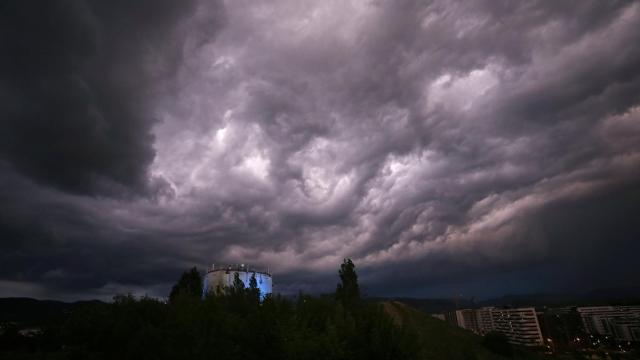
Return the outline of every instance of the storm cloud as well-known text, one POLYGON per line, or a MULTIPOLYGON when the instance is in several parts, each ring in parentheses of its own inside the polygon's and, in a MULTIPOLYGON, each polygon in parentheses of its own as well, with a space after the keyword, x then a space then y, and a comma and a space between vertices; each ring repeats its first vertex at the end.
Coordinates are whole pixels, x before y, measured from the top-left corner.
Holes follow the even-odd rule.
POLYGON ((343 257, 353 258, 369 295, 491 296, 511 292, 586 290, 602 286, 640 285, 633 269, 640 249, 640 3, 628 1, 349 1, 109 1, 8 1, 0 12, 0 110, 0 286, 3 294, 48 297, 102 297, 125 291, 162 295, 184 268, 224 262, 238 262, 271 267, 279 292, 325 291, 335 284, 334 274, 343 257))

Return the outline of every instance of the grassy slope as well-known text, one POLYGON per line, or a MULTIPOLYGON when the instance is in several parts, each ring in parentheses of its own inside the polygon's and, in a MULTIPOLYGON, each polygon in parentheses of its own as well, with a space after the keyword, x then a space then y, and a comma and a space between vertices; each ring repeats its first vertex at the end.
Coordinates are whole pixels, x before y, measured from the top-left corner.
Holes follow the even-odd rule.
MULTIPOLYGON (((475 359, 479 360, 490 359, 506 359, 503 357, 495 354, 483 347, 481 337, 467 330, 459 328, 427 315, 420 311, 395 301, 383 303, 385 311, 393 318, 396 323, 415 328, 420 335, 420 342, 422 346, 421 359, 475 359)), ((543 355, 518 350, 515 359, 544 359, 543 355)))

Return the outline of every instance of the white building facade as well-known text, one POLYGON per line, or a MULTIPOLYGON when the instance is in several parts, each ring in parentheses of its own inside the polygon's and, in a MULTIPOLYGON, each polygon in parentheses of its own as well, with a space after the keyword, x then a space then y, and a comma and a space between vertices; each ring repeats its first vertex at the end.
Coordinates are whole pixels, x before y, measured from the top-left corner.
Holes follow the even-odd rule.
POLYGON ((509 342, 513 344, 527 346, 543 346, 543 338, 536 312, 534 308, 517 308, 505 309, 489 307, 479 309, 471 309, 457 310, 448 316, 449 321, 453 322, 460 327, 470 330, 482 335, 492 331, 499 332, 506 336, 509 342))
POLYGON ((640 341, 640 306, 593 306, 589 307, 579 307, 576 309, 580 316, 586 332, 592 334, 606 336, 613 336, 616 340, 629 341, 640 341))
POLYGON ((251 278, 255 277, 257 286, 260 291, 260 295, 262 299, 266 296, 272 293, 272 274, 267 270, 258 270, 242 264, 237 264, 233 265, 213 265, 208 269, 204 279, 203 295, 211 293, 218 293, 233 285, 236 274, 243 283, 245 287, 250 287, 251 278))
POLYGON ((543 346, 543 338, 536 312, 534 308, 515 308, 513 309, 491 309, 493 330, 503 334, 508 338, 510 343, 525 346, 543 346))

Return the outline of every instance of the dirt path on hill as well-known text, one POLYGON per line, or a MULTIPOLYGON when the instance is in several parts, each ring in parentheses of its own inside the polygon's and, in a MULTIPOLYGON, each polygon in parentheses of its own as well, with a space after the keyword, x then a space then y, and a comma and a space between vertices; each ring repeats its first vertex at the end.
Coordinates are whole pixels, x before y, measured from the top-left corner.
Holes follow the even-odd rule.
POLYGON ((397 308, 398 304, 395 302, 386 301, 383 304, 384 311, 391 317, 395 325, 402 325, 403 321, 402 322, 402 317, 400 313, 397 308))

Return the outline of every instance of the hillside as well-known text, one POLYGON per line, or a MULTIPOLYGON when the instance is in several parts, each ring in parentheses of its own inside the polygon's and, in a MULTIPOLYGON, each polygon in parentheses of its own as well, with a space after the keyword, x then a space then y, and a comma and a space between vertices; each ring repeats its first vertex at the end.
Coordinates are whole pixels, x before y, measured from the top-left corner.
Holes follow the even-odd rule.
POLYGON ((74 309, 87 304, 100 303, 98 300, 90 301, 67 302, 48 300, 38 300, 30 298, 17 298, 0 298, 0 323, 5 322, 15 322, 27 325, 41 325, 46 322, 53 321, 57 321, 63 318, 74 309))
MULTIPOLYGON (((384 310, 394 321, 398 325, 406 326, 417 334, 421 350, 420 359, 474 359, 478 360, 491 359, 506 359, 501 356, 493 353, 486 349, 482 343, 483 338, 467 330, 459 328, 440 320, 431 317, 418 310, 396 301, 383 302, 384 310)), ((548 357, 523 349, 515 349, 514 359, 543 359, 548 357)))

